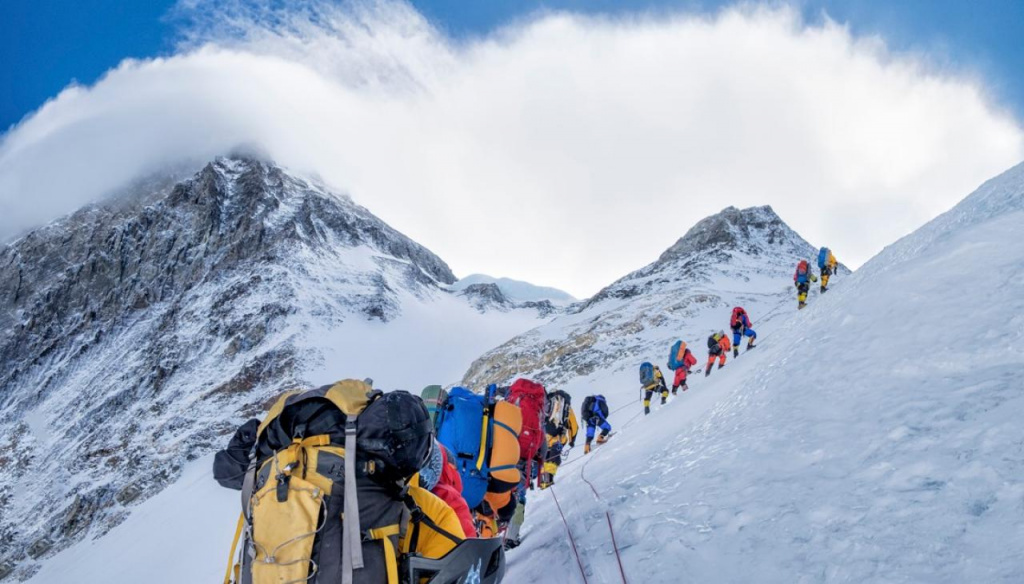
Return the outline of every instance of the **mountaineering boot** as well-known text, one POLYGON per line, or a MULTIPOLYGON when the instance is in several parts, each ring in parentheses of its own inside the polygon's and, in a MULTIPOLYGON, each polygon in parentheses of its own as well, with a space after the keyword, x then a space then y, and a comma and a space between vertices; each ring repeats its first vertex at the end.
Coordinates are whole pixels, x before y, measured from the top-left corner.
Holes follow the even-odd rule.
POLYGON ((596 440, 598 444, 602 444, 606 442, 607 440, 607 434, 603 433, 596 438, 596 440))
POLYGON ((806 303, 804 302, 799 302, 798 305, 798 309, 801 310, 806 307, 806 303))
POLYGON ((513 549, 517 547, 522 543, 519 537, 514 538, 506 538, 503 544, 506 551, 513 549))
POLYGON ((706 377, 710 375, 713 366, 713 362, 712 364, 708 364, 706 368, 705 375, 706 377))
POLYGON ((667 398, 664 396, 662 396, 660 404, 664 406, 667 402, 667 398))
POLYGON ((647 415, 650 413, 650 409, 649 405, 645 405, 644 408, 644 414, 647 415))
POLYGON ((724 367, 724 364, 721 363, 718 365, 718 369, 720 369, 724 367))
POLYGON ((671 392, 672 396, 676 396, 677 394, 677 389, 674 388, 671 392))
POLYGON ((589 454, 591 450, 591 446, 590 443, 586 443, 584 447, 584 454, 589 454))
POLYGON ((827 291, 827 287, 825 286, 821 286, 820 291, 820 293, 824 293, 827 291))
POLYGON ((734 346, 733 350, 734 356, 734 358, 737 358, 739 355, 739 350, 737 346, 734 346))
POLYGON ((749 350, 756 347, 757 346, 753 344, 753 341, 752 341, 747 344, 746 350, 750 351, 749 350))

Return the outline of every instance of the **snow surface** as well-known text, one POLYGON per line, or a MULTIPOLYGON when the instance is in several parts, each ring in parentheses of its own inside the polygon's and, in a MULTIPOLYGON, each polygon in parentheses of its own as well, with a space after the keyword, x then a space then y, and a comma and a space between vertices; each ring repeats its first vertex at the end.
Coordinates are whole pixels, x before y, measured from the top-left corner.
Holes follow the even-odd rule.
POLYGON ((180 479, 136 509, 124 522, 104 537, 75 545, 47 561, 31 582, 61 584, 72 582, 170 584, 220 582, 226 567, 229 549, 240 507, 238 492, 221 488, 213 479, 211 470, 213 455, 198 460, 187 466, 180 479))
MULTIPOLYGON (((582 462, 569 463, 553 489, 565 513, 590 583, 621 581, 604 512, 608 510, 629 582, 1024 582, 1024 394, 1020 375, 1024 372, 1024 260, 1024 164, 991 181, 949 213, 882 252, 847 281, 762 336, 760 348, 694 384, 690 392, 644 419, 635 406, 611 417, 620 433, 582 462), (581 479, 583 473, 596 487, 596 496, 581 479)), ((509 582, 583 582, 551 493, 531 493, 523 545, 510 553, 509 582)), ((612 407, 636 398, 614 387, 632 382, 625 377, 570 385, 575 398, 600 388, 613 396, 612 407)))

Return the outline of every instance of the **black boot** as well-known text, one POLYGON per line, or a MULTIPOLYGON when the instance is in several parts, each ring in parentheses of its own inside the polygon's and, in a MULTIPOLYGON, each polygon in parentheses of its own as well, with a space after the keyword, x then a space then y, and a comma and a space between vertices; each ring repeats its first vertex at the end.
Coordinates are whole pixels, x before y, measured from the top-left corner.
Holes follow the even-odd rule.
POLYGON ((738 347, 734 346, 733 350, 734 356, 734 358, 737 358, 739 355, 739 351, 738 347))
POLYGON ((661 405, 665 405, 667 402, 667 398, 666 397, 662 397, 661 400, 661 405))
POLYGON ((644 414, 647 415, 650 413, 650 407, 645 405, 644 410, 644 414))
POLYGON ((714 364, 709 364, 706 369, 705 374, 706 377, 710 375, 713 365, 714 364))

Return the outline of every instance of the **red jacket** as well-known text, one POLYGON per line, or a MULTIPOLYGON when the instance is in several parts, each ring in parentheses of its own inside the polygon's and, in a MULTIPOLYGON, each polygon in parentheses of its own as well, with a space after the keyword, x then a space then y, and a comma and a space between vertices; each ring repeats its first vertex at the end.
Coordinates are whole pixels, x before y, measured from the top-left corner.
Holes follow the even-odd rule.
POLYGON ((437 484, 432 490, 433 494, 445 501, 455 512, 465 532, 467 538, 477 537, 477 533, 471 512, 462 494, 462 482, 458 470, 448 461, 448 452, 444 450, 441 476, 437 484))
POLYGON ((685 352, 682 369, 686 370, 692 367, 697 364, 697 360, 688 348, 685 352))

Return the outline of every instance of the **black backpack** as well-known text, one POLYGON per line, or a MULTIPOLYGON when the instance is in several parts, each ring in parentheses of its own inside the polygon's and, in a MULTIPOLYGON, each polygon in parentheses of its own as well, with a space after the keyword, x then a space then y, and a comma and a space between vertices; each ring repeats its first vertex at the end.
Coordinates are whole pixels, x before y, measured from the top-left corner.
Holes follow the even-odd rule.
POLYGON ((350 576, 355 584, 389 582, 389 567, 398 553, 402 520, 418 511, 402 489, 403 483, 421 467, 432 448, 432 425, 421 399, 403 391, 381 392, 360 381, 346 380, 334 385, 283 395, 272 407, 258 429, 253 455, 242 486, 243 513, 239 525, 244 534, 240 564, 235 568, 240 584, 299 581, 311 584, 335 584, 350 576))

